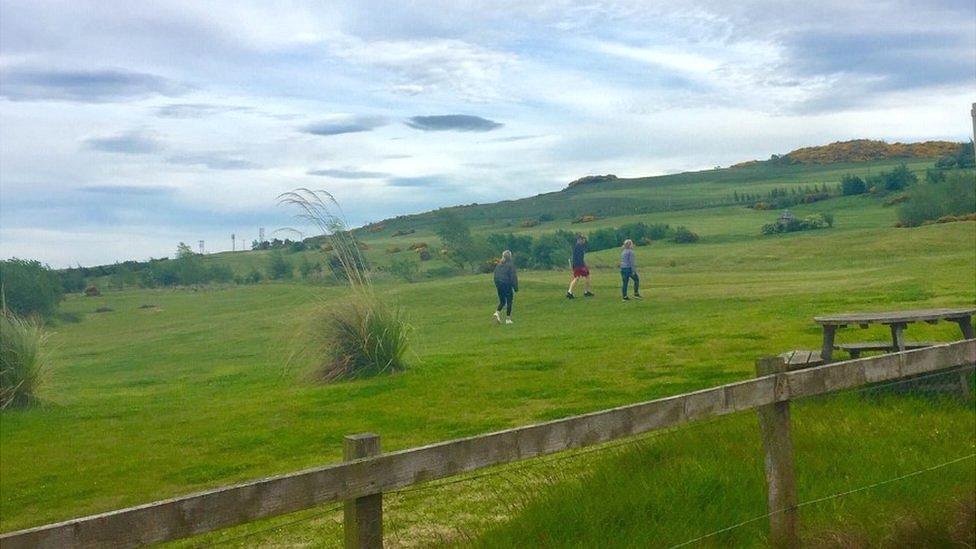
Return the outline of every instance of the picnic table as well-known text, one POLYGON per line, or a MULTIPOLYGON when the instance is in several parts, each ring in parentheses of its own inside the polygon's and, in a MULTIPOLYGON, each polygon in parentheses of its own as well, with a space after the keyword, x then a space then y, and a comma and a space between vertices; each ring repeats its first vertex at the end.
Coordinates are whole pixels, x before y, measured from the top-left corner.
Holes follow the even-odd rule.
POLYGON ((823 327, 823 340, 820 358, 825 363, 831 362, 834 348, 846 350, 855 358, 862 352, 874 350, 887 351, 903 351, 907 349, 918 348, 933 345, 925 342, 906 342, 904 332, 909 324, 917 322, 925 322, 929 324, 935 324, 941 321, 956 322, 959 326, 964 340, 975 338, 972 318, 976 312, 976 308, 943 308, 919 310, 857 313, 817 316, 813 320, 823 327), (874 342, 852 343, 835 346, 835 336, 838 329, 856 325, 864 329, 873 324, 887 325, 891 329, 891 342, 874 342))

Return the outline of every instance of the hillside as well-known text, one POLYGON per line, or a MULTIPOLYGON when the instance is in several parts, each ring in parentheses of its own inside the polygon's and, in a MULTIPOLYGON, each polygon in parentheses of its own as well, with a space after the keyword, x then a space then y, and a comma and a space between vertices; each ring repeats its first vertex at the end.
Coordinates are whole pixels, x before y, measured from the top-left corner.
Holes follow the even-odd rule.
POLYGON ((858 139, 857 140, 841 141, 819 146, 803 147, 782 155, 773 155, 769 160, 761 161, 756 160, 735 164, 733 168, 747 167, 762 164, 828 164, 846 162, 861 162, 896 159, 933 159, 948 155, 955 155, 963 144, 946 141, 929 141, 913 143, 889 143, 880 140, 858 139))

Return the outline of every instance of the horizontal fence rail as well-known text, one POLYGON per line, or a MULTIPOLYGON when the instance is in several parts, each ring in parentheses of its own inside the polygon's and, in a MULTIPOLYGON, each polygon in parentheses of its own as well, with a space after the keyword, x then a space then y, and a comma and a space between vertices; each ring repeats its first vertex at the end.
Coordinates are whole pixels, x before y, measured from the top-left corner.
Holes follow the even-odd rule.
POLYGON ((187 537, 332 502, 351 500, 445 477, 666 428, 714 416, 718 416, 777 403, 976 363, 976 338, 921 349, 834 363, 803 370, 772 374, 694 392, 531 425, 374 456, 255 481, 0 535, 2 549, 45 547, 132 547, 187 537))

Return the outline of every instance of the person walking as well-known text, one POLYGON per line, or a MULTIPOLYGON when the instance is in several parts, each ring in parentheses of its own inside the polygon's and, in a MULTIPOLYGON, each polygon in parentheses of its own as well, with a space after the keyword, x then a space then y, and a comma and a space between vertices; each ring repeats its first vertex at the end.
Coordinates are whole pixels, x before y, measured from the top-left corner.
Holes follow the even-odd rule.
POLYGON ((506 310, 506 315, 505 324, 514 324, 511 317, 512 312, 514 293, 518 293, 518 282, 517 271, 513 259, 511 250, 505 250, 499 262, 494 269, 494 281, 499 299, 499 303, 494 313, 493 317, 495 322, 500 324, 502 322, 500 314, 503 308, 506 310))
POLYGON ((572 253, 572 261, 573 277, 570 283, 566 296, 569 299, 575 299, 574 289, 579 279, 584 279, 584 297, 591 297, 595 295, 590 291, 590 273, 585 261, 585 256, 587 240, 580 232, 577 236, 572 253))
POLYGON ((639 277, 636 272, 635 257, 632 240, 628 239, 624 241, 620 264, 620 271, 622 282, 622 297, 624 301, 629 301, 628 288, 631 278, 634 283, 634 298, 638 299, 642 299, 639 290, 639 277))

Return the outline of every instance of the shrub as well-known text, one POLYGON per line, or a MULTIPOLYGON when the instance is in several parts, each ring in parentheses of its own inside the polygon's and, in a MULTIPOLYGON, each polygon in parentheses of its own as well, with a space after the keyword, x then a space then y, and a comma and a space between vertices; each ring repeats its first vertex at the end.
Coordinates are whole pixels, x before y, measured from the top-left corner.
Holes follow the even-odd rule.
POLYGON ((946 183, 920 185, 914 188, 910 195, 910 199, 900 205, 898 215, 900 226, 911 227, 920 225, 927 221, 933 221, 945 216, 960 216, 976 212, 976 180, 971 173, 957 172, 947 176, 946 183))
POLYGON ((533 265, 539 268, 551 268, 561 265, 566 257, 565 252, 567 245, 563 236, 557 233, 543 234, 535 240, 530 254, 533 265))
POLYGON ((62 287, 65 292, 82 292, 86 287, 86 279, 81 269, 67 269, 59 272, 60 281, 62 287))
POLYGON ((427 247, 417 249, 417 256, 420 261, 428 261, 433 257, 427 247))
POLYGON ((419 272, 419 266, 418 262, 407 258, 397 259, 392 262, 389 270, 394 275, 406 281, 410 282, 414 280, 419 272))
POLYGON ((386 252, 389 254, 393 254, 401 252, 403 250, 398 246, 392 246, 388 248, 387 248, 386 252))
POLYGON ((95 286, 93 285, 86 288, 85 287, 84 294, 87 297, 96 297, 101 295, 100 290, 95 286))
POLYGON ((487 237, 488 244, 494 253, 491 255, 499 254, 506 249, 512 251, 514 256, 518 259, 530 257, 533 244, 533 238, 528 235, 517 235, 510 233, 493 233, 487 237))
POLYGON ((50 317, 56 312, 59 304, 63 297, 63 291, 59 275, 36 260, 23 260, 14 258, 6 261, 0 261, 0 287, 3 293, 2 300, 6 309, 22 317, 37 315, 44 317, 50 317))
POLYGON ((409 235, 412 234, 416 231, 415 230, 411 228, 407 228, 409 229, 399 229, 395 231, 390 235, 394 237, 409 235))
POLYGON ((583 215, 574 219, 571 223, 576 224, 593 222, 599 219, 596 215, 583 215))
POLYGON ((882 172, 883 188, 888 191, 897 191, 902 190, 911 185, 917 183, 918 177, 909 170, 903 163, 890 172, 882 172))
POLYGON ((888 207, 904 202, 910 199, 910 195, 906 194, 899 194, 885 200, 882 206, 888 207))
POLYGON ((829 213, 824 213, 807 216, 801 219, 790 219, 787 221, 780 221, 763 225, 761 229, 761 233, 766 235, 828 228, 833 226, 833 214, 829 213))
POLYGON ((675 230, 674 234, 671 238, 672 242, 679 243, 694 243, 700 240, 700 237, 695 233, 683 226, 678 226, 675 230))
POLYGON ((752 209, 757 210, 769 210, 774 209, 772 205, 762 201, 758 202, 756 202, 752 207, 752 209))
POLYGON ((306 280, 310 279, 315 273, 321 273, 321 265, 318 263, 313 263, 309 261, 307 256, 303 256, 302 260, 299 264, 299 272, 302 278, 306 280))
POLYGON ((537 226, 541 223, 538 219, 527 219, 519 223, 519 226, 523 228, 529 228, 537 226))
POLYGON ((275 251, 271 253, 268 272, 271 279, 276 280, 293 278, 293 270, 291 266, 279 251, 275 251))
POLYGON ((427 270, 427 276, 434 278, 445 278, 455 276, 461 273, 457 268, 445 265, 432 268, 427 270))
POLYGON ((413 250, 418 250, 422 248, 427 248, 429 247, 427 243, 425 242, 417 242, 409 245, 408 249, 413 250))
POLYGON ((262 273, 256 269, 252 269, 244 279, 244 282, 248 284, 256 284, 261 282, 264 278, 262 273))
POLYGON ((43 330, 39 321, 21 318, 9 311, 0 311, 0 409, 11 407, 25 407, 38 402, 37 393, 44 383, 49 365, 46 346, 48 336, 43 330))
POLYGON ((613 228, 609 227, 595 230, 589 233, 587 237, 587 246, 589 250, 594 251, 613 248, 617 247, 620 243, 618 242, 617 231, 613 228))
POLYGON ((849 174, 843 177, 841 181, 841 194, 846 196, 864 194, 867 190, 867 186, 864 180, 860 176, 849 174))

